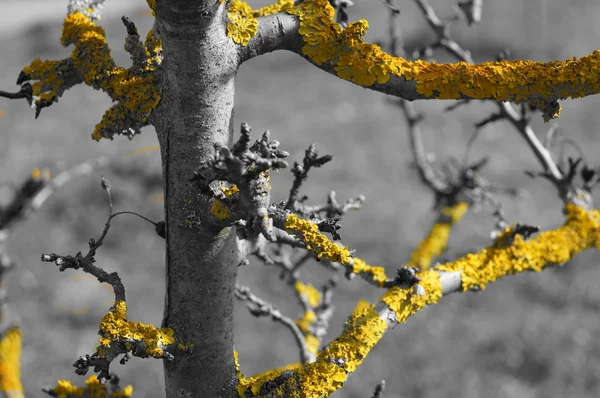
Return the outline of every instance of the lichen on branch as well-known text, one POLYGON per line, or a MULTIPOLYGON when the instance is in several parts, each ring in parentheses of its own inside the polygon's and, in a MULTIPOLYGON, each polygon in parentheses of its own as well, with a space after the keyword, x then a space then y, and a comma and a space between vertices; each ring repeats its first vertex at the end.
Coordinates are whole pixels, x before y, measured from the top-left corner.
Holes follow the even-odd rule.
MULTIPOLYGON (((573 204, 567 204, 566 209, 566 223, 561 227, 555 230, 540 233, 536 238, 526 240, 520 235, 515 235, 510 245, 496 245, 474 254, 470 254, 461 259, 432 268, 438 271, 452 272, 461 271, 462 290, 477 289, 484 289, 486 285, 508 274, 514 274, 527 270, 540 271, 549 264, 562 264, 568 261, 576 254, 588 248, 600 248, 600 214, 599 210, 588 211, 573 204)), ((503 237, 511 234, 511 229, 507 228, 502 235, 497 238, 497 242, 501 242, 503 237)))
POLYGON ((4 393, 7 397, 16 398, 23 398, 23 390, 20 378, 20 362, 22 343, 22 332, 20 328, 16 327, 6 330, 0 337, 0 392, 4 393))
POLYGON ((125 48, 131 53, 134 60, 132 68, 117 67, 111 55, 104 29, 96 25, 92 17, 83 11, 76 9, 67 15, 64 21, 61 43, 66 47, 74 43, 75 47, 69 58, 58 61, 43 61, 38 58, 22 70, 17 83, 19 84, 32 80, 36 80, 31 86, 32 95, 37 117, 39 111, 57 101, 67 89, 81 83, 106 92, 116 104, 107 110, 100 123, 96 125, 92 137, 96 140, 103 138, 112 139, 115 134, 124 134, 130 138, 139 133, 140 128, 150 123, 148 119, 160 100, 160 95, 156 75, 162 58, 160 41, 154 30, 149 31, 144 44, 140 43, 137 31, 132 23, 124 18, 128 32, 125 48))
POLYGON ((528 270, 540 271, 549 264, 561 264, 569 260, 578 253, 589 248, 600 248, 600 212, 596 210, 590 211, 569 203, 566 207, 566 223, 556 230, 544 232, 534 238, 526 240, 509 228, 498 238, 493 246, 483 249, 478 253, 417 273, 420 282, 410 288, 392 287, 384 294, 376 305, 360 302, 348 320, 342 333, 319 353, 316 362, 308 364, 302 369, 293 364, 280 373, 276 370, 268 371, 248 379, 241 377, 238 391, 252 397, 323 397, 328 396, 343 386, 349 374, 355 371, 367 355, 388 331, 428 305, 434 304, 444 295, 460 290, 479 289, 504 276, 528 270), (457 275, 462 283, 455 283, 457 275), (290 390, 291 394, 285 395, 290 390))
POLYGON ((306 249, 311 251, 316 254, 318 260, 326 260, 339 263, 346 266, 349 273, 359 274, 368 280, 382 287, 388 278, 383 267, 377 267, 366 264, 364 260, 351 256, 348 247, 342 247, 336 243, 332 242, 329 238, 319 231, 319 227, 314 223, 298 218, 295 214, 291 214, 287 217, 284 228, 287 232, 297 237, 306 243, 306 249))
POLYGON ((442 254, 447 246, 452 226, 460 220, 468 208, 468 202, 460 202, 451 206, 443 208, 437 222, 432 227, 429 233, 419 244, 417 248, 412 254, 411 258, 407 266, 416 267, 422 271, 428 269, 431 265, 432 260, 442 254))
POLYGON ((133 388, 130 384, 121 390, 116 383, 112 383, 114 379, 118 379, 113 376, 111 380, 112 386, 110 393, 105 384, 100 383, 96 375, 92 375, 85 381, 86 387, 78 387, 72 384, 72 382, 68 380, 58 380, 57 386, 44 388, 43 391, 52 396, 60 398, 96 397, 111 398, 131 398, 133 393, 133 388))
POLYGON ((250 39, 255 36, 258 30, 258 17, 275 14, 284 11, 290 11, 294 6, 294 0, 279 0, 274 4, 261 8, 257 10, 253 10, 249 4, 240 0, 233 0, 228 10, 228 15, 229 21, 227 25, 227 34, 235 43, 244 46, 248 45, 250 39))
POLYGON ((147 355, 157 358, 162 358, 165 354, 162 348, 175 343, 174 334, 173 330, 168 328, 159 328, 139 322, 131 322, 126 319, 126 315, 127 309, 125 301, 116 301, 113 306, 110 312, 103 317, 100 323, 99 330, 100 337, 97 351, 102 358, 109 354, 112 342, 122 342, 128 349, 132 349, 134 343, 139 344, 143 342, 144 350, 147 355))

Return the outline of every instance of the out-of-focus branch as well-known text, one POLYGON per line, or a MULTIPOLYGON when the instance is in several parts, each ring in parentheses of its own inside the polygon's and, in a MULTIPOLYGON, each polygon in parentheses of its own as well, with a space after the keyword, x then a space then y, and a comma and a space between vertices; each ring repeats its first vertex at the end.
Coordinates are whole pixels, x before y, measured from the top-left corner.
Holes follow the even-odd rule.
POLYGON ((109 161, 109 157, 101 156, 96 158, 86 161, 74 167, 67 169, 51 179, 35 196, 31 201, 30 208, 31 210, 36 211, 42 206, 47 199, 66 183, 75 177, 88 175, 92 172, 108 165, 109 161))
POLYGON ((449 238, 452 226, 460 220, 468 207, 467 202, 460 202, 452 206, 443 208, 439 213, 438 218, 432 227, 429 233, 419 244, 417 248, 412 254, 410 261, 405 265, 411 267, 415 267, 422 271, 428 269, 431 265, 433 259, 440 256, 445 251, 449 238))
POLYGON ((7 304, 8 300, 8 295, 4 278, 6 273, 14 267, 14 264, 7 255, 0 251, 0 395, 7 398, 24 398, 20 375, 21 357, 22 333, 18 318, 11 313, 7 304))
POLYGON ((130 384, 121 390, 119 385, 120 381, 116 374, 111 374, 110 383, 110 392, 106 385, 100 382, 96 375, 91 375, 85 382, 86 387, 77 387, 67 380, 59 380, 56 387, 49 386, 42 388, 42 391, 51 396, 57 398, 75 398, 91 396, 92 397, 97 396, 109 398, 131 398, 133 393, 133 388, 130 384))
POLYGON ((301 363, 313 362, 317 356, 314 353, 310 352, 301 329, 292 319, 284 315, 272 304, 258 297, 252 293, 248 287, 239 285, 236 284, 235 297, 247 303, 247 307, 251 314, 257 317, 266 316, 270 316, 273 321, 281 323, 291 331, 299 347, 301 363))
POLYGON ((371 398, 383 398, 383 392, 385 389, 385 380, 383 380, 379 383, 378 383, 371 398))
POLYGON ((423 182, 435 192, 442 194, 449 191, 448 183, 442 179, 436 174, 428 160, 423 143, 419 123, 424 118, 422 114, 417 113, 413 103, 400 99, 398 103, 403 111, 406 119, 409 132, 409 140, 413 156, 420 176, 423 182))

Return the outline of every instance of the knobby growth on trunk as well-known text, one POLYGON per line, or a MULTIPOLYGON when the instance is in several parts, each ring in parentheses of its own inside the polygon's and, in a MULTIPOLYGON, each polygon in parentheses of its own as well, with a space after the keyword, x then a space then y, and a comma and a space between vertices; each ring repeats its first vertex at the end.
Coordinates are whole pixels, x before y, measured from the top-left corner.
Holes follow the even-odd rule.
MULTIPOLYGON (((596 171, 573 160, 566 169, 558 166, 528 125, 527 108, 540 109, 545 120, 559 116, 559 100, 599 93, 600 53, 551 63, 500 60, 478 64, 448 36, 448 23, 439 19, 426 0, 415 0, 439 40, 435 44, 457 57, 457 63, 445 64, 404 58, 394 20, 398 13, 391 0, 384 0, 390 10, 390 52, 363 40, 369 24, 364 20, 348 23, 348 1, 310 0, 278 0, 275 4, 256 10, 240 0, 146 0, 156 21, 143 43, 133 21, 123 17, 126 33, 125 47, 133 60, 131 68, 118 67, 111 56, 104 29, 96 24, 103 0, 70 0, 60 43, 74 48, 70 57, 56 61, 36 59, 19 74, 17 93, 0 92, 6 98, 26 98, 39 117, 41 110, 52 105, 70 88, 82 83, 106 92, 115 103, 103 116, 91 135, 96 141, 124 134, 131 139, 145 126, 155 126, 160 145, 164 191, 164 221, 150 221, 166 242, 164 315, 161 328, 128 320, 125 288, 117 273, 106 273, 95 259, 114 217, 128 212, 113 213, 109 182, 101 179, 110 204, 110 215, 99 239, 90 239, 88 254, 44 254, 41 261, 54 262, 62 270, 79 269, 114 287, 115 303, 100 322, 98 349, 74 362, 77 374, 95 373, 82 388, 63 380, 43 390, 56 397, 108 395, 104 382, 111 379, 111 397, 132 395, 132 387, 120 389, 108 367, 118 356, 123 363, 133 356, 164 359, 166 397, 325 397, 338 390, 389 330, 451 292, 485 289, 486 285, 506 275, 567 262, 580 251, 600 246, 600 213, 592 208, 591 191, 598 178, 596 171), (307 205, 298 193, 310 169, 331 162, 331 155, 319 156, 314 145, 307 149, 303 164, 291 168, 295 178, 287 201, 271 201, 270 172, 287 167, 286 153, 268 131, 253 143, 249 125, 243 122, 239 138, 234 140, 233 116, 236 73, 243 62, 275 50, 289 50, 338 78, 397 97, 407 122, 412 151, 422 180, 436 194, 437 221, 405 265, 398 265, 396 274, 388 277, 384 267, 370 265, 348 248, 333 241, 341 239, 338 222, 348 210, 360 209, 364 196, 339 204, 333 191, 324 205, 307 205), (423 119, 410 101, 418 99, 456 99, 458 106, 476 98, 498 102, 499 111, 478 125, 508 119, 526 140, 564 201, 565 225, 532 238, 536 227, 507 224, 489 185, 477 175, 487 159, 458 166, 454 178, 443 178, 428 162, 419 127, 423 119), (268 316, 288 327, 300 347, 300 362, 249 377, 240 373, 233 338, 233 298, 245 301, 254 316, 268 316), (312 256, 334 270, 343 268, 349 278, 356 276, 385 291, 376 305, 360 301, 338 337, 323 347, 323 340, 332 311, 331 294, 336 281, 329 282, 321 291, 299 279, 299 267, 312 256), (305 311, 302 318, 295 321, 236 281, 237 269, 252 255, 277 266, 291 279, 305 311), (433 260, 443 255, 452 228, 470 208, 485 202, 494 205, 499 221, 493 244, 479 252, 435 266, 433 260), (306 255, 295 264, 278 246, 284 245, 305 250, 306 255), (520 113, 503 100, 521 105, 520 113), (585 183, 576 183, 575 176, 581 175, 585 183)), ((19 367, 21 336, 18 324, 0 325, 0 390, 10 397, 22 396, 19 367)), ((469 24, 481 19, 481 1, 467 1, 459 7, 469 24)), ((7 267, 0 260, 0 278, 7 267)), ((374 393, 380 397, 383 384, 374 393)))

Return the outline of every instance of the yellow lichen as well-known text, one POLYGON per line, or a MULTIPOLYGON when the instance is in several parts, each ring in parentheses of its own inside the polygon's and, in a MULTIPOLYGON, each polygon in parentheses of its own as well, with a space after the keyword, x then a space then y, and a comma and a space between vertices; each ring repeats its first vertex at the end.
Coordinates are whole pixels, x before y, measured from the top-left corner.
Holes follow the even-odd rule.
MULTIPOLYGON (((299 32, 305 42, 302 52, 319 65, 332 60, 339 77, 364 86, 370 86, 376 82, 382 84, 387 82, 392 75, 416 81, 416 92, 427 97, 447 99, 467 98, 505 100, 520 102, 525 101, 533 105, 542 107, 548 105, 548 101, 570 97, 576 98, 600 91, 600 51, 594 51, 590 56, 546 63, 527 61, 501 61, 470 65, 464 62, 448 64, 429 63, 421 60, 408 61, 400 57, 393 57, 382 51, 380 46, 363 42, 368 23, 364 20, 357 21, 342 30, 334 20, 334 10, 328 0, 305 0, 298 7, 283 10, 300 18, 299 32)), ((557 106, 552 116, 558 117, 559 110, 557 106)))
POLYGON ((433 258, 442 254, 446 248, 452 226, 460 220, 468 208, 467 202, 460 202, 450 207, 446 207, 442 209, 442 214, 451 219, 447 221, 441 221, 433 225, 433 226, 426 238, 420 242, 417 248, 412 254, 411 259, 406 265, 424 270, 428 269, 431 265, 433 258))
POLYGON ((371 306, 367 306, 361 301, 347 321, 343 333, 319 353, 316 363, 307 364, 305 370, 301 376, 302 383, 300 396, 311 397, 324 397, 328 396, 341 387, 345 381, 348 373, 354 372, 366 356, 382 337, 387 328, 387 324, 371 306), (330 360, 337 361, 331 364, 330 360), (337 359, 343 359, 338 363, 337 359))
POLYGON ((379 286, 383 286, 384 282, 388 279, 385 273, 385 268, 378 266, 372 266, 365 263, 365 261, 359 258, 355 258, 352 266, 352 272, 358 274, 370 274, 374 281, 378 282, 379 286))
POLYGON ((469 254, 465 257, 454 262, 444 264, 433 268, 436 270, 452 272, 461 270, 462 284, 463 290, 478 288, 484 289, 487 284, 503 276, 529 270, 540 271, 549 264, 561 264, 571 259, 574 255, 587 248, 600 247, 600 214, 595 210, 591 213, 570 203, 566 208, 567 213, 565 225, 555 230, 542 232, 537 237, 526 240, 520 235, 516 235, 510 245, 499 245, 485 249, 475 254, 469 254))
POLYGON ((228 15, 229 21, 227 27, 227 35, 236 43, 245 46, 247 46, 250 39, 255 36, 258 30, 258 22, 256 18, 263 16, 270 15, 283 11, 290 10, 293 8, 293 0, 279 0, 274 4, 261 8, 257 10, 253 10, 250 5, 243 1, 239 0, 233 0, 228 10, 228 15))
POLYGON ((314 311, 310 310, 309 310, 304 313, 304 314, 302 319, 295 321, 294 321, 299 327, 303 332, 307 332, 310 326, 316 319, 316 315, 314 311))
POLYGON ((45 168, 42 170, 36 167, 32 170, 31 174, 31 178, 34 180, 39 180, 43 179, 47 181, 51 179, 51 174, 49 169, 45 168))
POLYGON ((221 190, 225 195, 226 197, 230 197, 237 193, 239 191, 238 187, 234 184, 230 187, 226 188, 225 187, 221 188, 221 190))
POLYGON ((117 341, 144 341, 145 350, 147 354, 156 358, 161 358, 163 354, 163 347, 175 343, 174 334, 173 330, 169 328, 157 328, 153 325, 149 325, 138 322, 131 322, 126 319, 126 315, 127 309, 125 301, 116 301, 111 311, 102 318, 99 329, 99 341, 100 345, 96 349, 101 355, 106 352, 112 342, 117 341))
POLYGON ((155 16, 156 14, 155 9, 156 11, 156 0, 146 0, 149 7, 152 11, 152 16, 155 16))
POLYGON ((423 294, 416 294, 414 289, 402 289, 398 287, 393 287, 380 299, 387 304, 389 308, 396 313, 397 322, 405 322, 407 318, 413 315, 418 311, 422 309, 428 304, 434 304, 441 298, 442 292, 439 274, 432 270, 427 270, 417 274, 420 279, 419 284, 419 289, 423 294))
POLYGON ((96 375, 91 375, 85 382, 87 387, 77 387, 67 380, 58 380, 57 385, 52 391, 57 394, 57 398, 61 398, 80 397, 84 396, 92 398, 120 398, 131 397, 133 393, 133 388, 130 384, 120 391, 114 391, 109 394, 105 385, 100 383, 96 375))
MULTIPOLYGON (((404 322, 411 316, 428 305, 436 303, 442 297, 442 289, 439 271, 455 272, 461 270, 464 290, 481 287, 505 275, 531 269, 540 270, 549 263, 563 263, 582 250, 593 247, 600 248, 600 212, 596 210, 589 212, 570 203, 566 208, 567 215, 565 225, 555 230, 541 233, 538 237, 526 241, 519 235, 515 236, 511 228, 507 229, 493 247, 485 249, 476 254, 471 254, 460 260, 417 273, 419 280, 418 285, 408 288, 391 287, 380 300, 395 313, 395 321, 404 322)), ((326 397, 341 387, 349 373, 354 372, 366 356, 382 337, 390 325, 375 311, 374 306, 365 301, 360 301, 347 322, 342 334, 318 354, 317 361, 306 365, 305 369, 295 369, 295 374, 300 377, 300 391, 288 396, 299 397, 326 397)), ((275 379, 281 370, 277 369, 263 373, 268 376, 257 380, 252 385, 252 392, 258 392, 265 381, 275 379)), ((459 220, 460 207, 453 210, 449 209, 446 213, 455 222, 459 220)), ((288 387, 293 387, 297 379, 291 377, 288 387)), ((243 397, 246 389, 241 387, 237 389, 243 397)), ((277 391, 284 391, 284 386, 279 386, 277 391)), ((306 231, 309 226, 299 228, 306 231)), ((297 225, 296 220, 291 223, 297 225)))
POLYGON ((227 34, 234 42, 243 46, 246 46, 251 38, 257 33, 258 21, 252 16, 252 8, 245 2, 237 0, 233 0, 229 8, 228 13, 229 21, 227 25, 227 34))
POLYGON ((318 306, 320 302, 321 298, 321 293, 311 284, 306 285, 299 281, 295 282, 295 288, 298 294, 304 297, 309 306, 314 307, 318 306))
POLYGON ((102 138, 101 131, 108 130, 115 125, 115 121, 125 120, 127 116, 135 115, 138 120, 145 121, 158 103, 160 98, 154 73, 160 61, 161 44, 152 29, 146 38, 145 49, 147 57, 140 71, 134 71, 116 66, 110 52, 103 28, 95 25, 91 18, 81 12, 72 12, 65 17, 61 41, 63 45, 75 44, 75 48, 67 60, 59 61, 42 61, 38 58, 22 70, 31 79, 39 80, 32 84, 32 91, 38 105, 40 101, 49 101, 58 97, 65 88, 60 74, 68 68, 74 67, 76 72, 86 84, 106 92, 116 104, 105 113, 101 122, 96 126, 92 137, 96 140, 102 138))
POLYGON ((284 226, 286 231, 302 239, 307 245, 307 249, 316 253, 319 260, 327 260, 344 264, 349 264, 350 260, 350 254, 347 247, 342 247, 337 244, 332 242, 323 234, 318 230, 318 226, 309 221, 298 218, 295 214, 291 214, 287 218, 284 226))
POLYGON ((211 208, 211 213, 217 218, 221 220, 226 220, 224 219, 230 218, 229 217, 231 213, 229 209, 219 200, 215 200, 211 208))
POLYGON ((318 260, 326 260, 338 262, 344 265, 348 265, 352 264, 352 272, 358 274, 367 274, 381 286, 388 280, 383 267, 372 266, 365 263, 365 261, 359 258, 351 258, 350 253, 347 247, 342 247, 332 241, 319 231, 318 226, 309 221, 298 218, 294 213, 287 217, 284 227, 287 232, 299 238, 306 243, 306 248, 317 254, 318 260))
MULTIPOLYGON (((280 368, 272 369, 262 373, 254 375, 248 378, 246 378, 244 374, 238 372, 238 378, 239 382, 237 388, 238 393, 242 397, 246 396, 244 392, 249 389, 254 396, 259 393, 262 386, 266 381, 272 380, 279 376, 283 371, 287 370, 298 371, 302 369, 302 364, 298 362, 299 363, 293 363, 280 368)), ((237 354, 236 356, 236 364, 237 362, 237 354)))
POLYGON ((0 391, 4 393, 7 397, 16 398, 23 398, 23 390, 20 378, 20 361, 22 345, 22 332, 20 328, 12 328, 5 331, 0 338, 0 391))

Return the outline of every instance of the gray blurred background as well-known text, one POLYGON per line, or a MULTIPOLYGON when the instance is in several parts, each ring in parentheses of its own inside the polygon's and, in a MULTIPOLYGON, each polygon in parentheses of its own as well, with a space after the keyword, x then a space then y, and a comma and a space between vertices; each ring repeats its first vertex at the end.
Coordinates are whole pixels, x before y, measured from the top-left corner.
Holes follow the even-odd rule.
MULTIPOLYGON (((13 309, 21 315, 24 332, 22 376, 27 397, 41 396, 40 387, 66 378, 81 386, 86 378, 74 374, 71 365, 81 354, 92 353, 97 343, 97 326, 114 299, 111 290, 71 269, 61 274, 53 264, 39 262, 40 253, 74 254, 87 248, 87 239, 100 235, 108 209, 100 183, 100 173, 111 181, 115 210, 134 210, 154 220, 162 219, 160 159, 157 151, 127 156, 136 148, 158 145, 152 127, 130 142, 124 138, 96 143, 89 136, 111 102, 105 94, 84 86, 74 88, 37 119, 24 101, 1 99, 0 142, 1 182, 22 182, 34 167, 48 167, 54 175, 87 159, 104 154, 111 157, 111 166, 68 184, 37 213, 14 229, 5 249, 20 266, 6 278, 13 309)), ((384 338, 335 397, 368 398, 379 380, 386 379, 386 397, 598 397, 600 366, 600 344, 595 337, 600 331, 599 255, 589 250, 564 267, 509 277, 489 286, 483 293, 454 294, 416 315, 384 338)), ((321 154, 332 153, 335 159, 323 169, 314 169, 304 189, 312 204, 324 201, 329 190, 335 190, 340 201, 363 194, 368 198, 362 211, 349 213, 342 222, 342 241, 370 264, 385 266, 390 273, 406 262, 435 219, 432 193, 420 183, 411 159, 403 114, 381 95, 332 77, 291 53, 277 52, 246 63, 238 72, 235 117, 236 134, 242 121, 248 121, 256 138, 267 128, 290 154, 290 162, 301 161, 305 149, 314 141, 321 154)), ((480 61, 493 60, 498 52, 509 46, 512 59, 553 60, 585 55, 596 49, 600 34, 600 3, 591 0, 484 1, 482 24, 469 28, 462 22, 453 27, 453 37, 480 61)), ((507 122, 485 127, 471 152, 475 159, 488 154, 492 162, 481 174, 495 185, 519 189, 518 198, 501 197, 509 222, 519 221, 553 229, 562 223, 561 204, 552 186, 544 180, 530 180, 522 172, 542 170, 520 136, 507 122)), ((96 259, 106 271, 118 271, 126 287, 130 320, 161 324, 164 295, 164 241, 155 235, 152 226, 136 218, 118 217, 96 259)), ((15 90, 18 73, 35 58, 61 59, 71 52, 58 44, 67 0, 0 1, 0 89, 15 90)), ((251 318, 243 304, 236 303, 235 333, 242 371, 248 375, 299 360, 290 332, 269 320, 251 318)), ((416 102, 427 118, 422 125, 426 147, 442 162, 452 155, 461 159, 475 123, 497 109, 490 103, 475 103, 450 114, 442 112, 450 101, 416 102)), ((583 147, 589 161, 599 166, 597 97, 565 101, 559 127, 583 147)), ((124 14, 134 20, 143 36, 152 25, 144 0, 107 1, 101 24, 106 28, 116 61, 124 67, 131 64, 123 48, 125 29, 119 18, 124 14)), ((279 280, 277 271, 255 261, 241 269, 238 280, 294 318, 302 313, 289 287, 279 280)), ((447 259, 487 246, 494 221, 488 208, 478 213, 469 212, 451 234, 447 259)), ((115 362, 112 369, 122 378, 122 385, 133 384, 135 397, 163 397, 162 362, 135 358, 123 367, 115 362)), ((359 279, 348 281, 342 277, 334 298, 337 309, 326 343, 335 337, 359 298, 375 302, 382 293, 359 279)), ((387 40, 387 9, 377 0, 356 0, 349 12, 351 21, 369 19, 368 41, 387 40)), ((400 22, 408 48, 429 44, 433 37, 412 1, 402 0, 400 22)), ((284 170, 272 177, 275 201, 286 198, 293 175, 284 170)), ((314 262, 304 266, 303 280, 320 286, 330 275, 314 262)), ((452 1, 430 0, 440 16, 452 16, 452 1)), ((549 128, 537 113, 532 122, 539 135, 549 128)), ((269 1, 249 1, 255 9, 269 1)))

